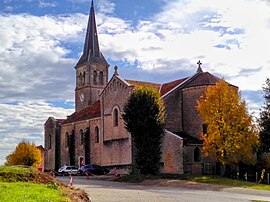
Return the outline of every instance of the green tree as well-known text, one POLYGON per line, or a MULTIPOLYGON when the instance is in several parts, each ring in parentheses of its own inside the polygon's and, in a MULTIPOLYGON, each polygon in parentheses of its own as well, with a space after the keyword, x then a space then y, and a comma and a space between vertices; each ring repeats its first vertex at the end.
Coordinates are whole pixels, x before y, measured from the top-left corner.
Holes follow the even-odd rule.
POLYGON ((159 166, 161 155, 161 147, 164 131, 164 106, 159 94, 159 93, 149 88, 141 87, 131 93, 124 108, 123 118, 125 123, 125 127, 130 133, 132 137, 133 149, 133 155, 135 162, 135 167, 143 174, 155 174, 159 172, 159 166))
POLYGON ((14 152, 13 152, 6 157, 6 165, 12 166, 13 165, 25 165, 30 166, 37 167, 41 164, 42 160, 41 152, 35 145, 35 144, 28 142, 24 140, 18 144, 14 152))
POLYGON ((198 102, 197 109, 205 124, 207 124, 207 134, 202 134, 203 146, 203 151, 206 156, 213 156, 224 165, 236 164, 240 162, 247 164, 254 164, 256 161, 254 154, 254 150, 258 143, 258 137, 254 126, 252 123, 252 117, 248 114, 245 101, 242 101, 237 89, 235 87, 231 86, 223 80, 222 80, 214 85, 208 87, 205 94, 198 102))
POLYGON ((265 102, 265 104, 262 109, 260 113, 259 121, 260 131, 260 137, 261 143, 260 148, 261 152, 270 152, 270 81, 269 77, 266 81, 266 85, 263 87, 265 102))

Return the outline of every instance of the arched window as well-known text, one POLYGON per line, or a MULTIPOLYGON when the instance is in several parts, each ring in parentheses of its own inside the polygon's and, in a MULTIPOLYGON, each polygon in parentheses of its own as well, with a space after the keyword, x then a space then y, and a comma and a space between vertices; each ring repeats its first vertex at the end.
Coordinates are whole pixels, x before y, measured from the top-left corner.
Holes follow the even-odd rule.
POLYGON ((82 73, 80 73, 79 80, 79 85, 82 85, 82 73))
POLYGON ((117 81, 113 80, 113 90, 116 91, 116 82, 117 81))
POLYGON ((83 75, 83 86, 85 84, 86 80, 86 72, 84 70, 83 75))
POLYGON ((119 119, 118 114, 118 110, 115 108, 113 112, 113 121, 114 125, 113 123, 114 127, 116 127, 118 126, 118 117, 119 119))
POLYGON ((103 85, 103 72, 101 71, 99 75, 99 84, 102 85, 103 85))
POLYGON ((93 83, 96 84, 97 84, 97 71, 94 71, 93 76, 93 83))
POLYGON ((194 162, 200 162, 201 160, 201 152, 199 148, 197 147, 195 147, 194 150, 194 162))
POLYGON ((95 128, 95 143, 98 143, 99 141, 99 129, 97 125, 95 128))
POLYGON ((69 145, 69 136, 68 132, 66 132, 65 137, 65 147, 68 147, 69 145))
POLYGON ((84 134, 82 128, 80 131, 80 144, 83 145, 84 143, 84 134))
POLYGON ((48 143, 48 149, 51 149, 52 145, 52 136, 53 135, 49 134, 48 143))

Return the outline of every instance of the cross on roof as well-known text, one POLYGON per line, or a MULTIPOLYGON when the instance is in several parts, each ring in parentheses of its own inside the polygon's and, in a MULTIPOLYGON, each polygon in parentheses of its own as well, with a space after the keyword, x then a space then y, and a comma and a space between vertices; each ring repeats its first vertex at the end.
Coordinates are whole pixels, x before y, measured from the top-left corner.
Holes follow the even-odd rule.
POLYGON ((203 71, 201 67, 202 64, 200 60, 197 62, 198 66, 196 73, 203 73, 203 71))
POLYGON ((202 63, 201 63, 200 59, 197 63, 198 64, 198 68, 201 68, 202 63))
POLYGON ((116 75, 120 75, 118 73, 118 67, 116 65, 114 68, 115 73, 114 71, 115 76, 116 75))

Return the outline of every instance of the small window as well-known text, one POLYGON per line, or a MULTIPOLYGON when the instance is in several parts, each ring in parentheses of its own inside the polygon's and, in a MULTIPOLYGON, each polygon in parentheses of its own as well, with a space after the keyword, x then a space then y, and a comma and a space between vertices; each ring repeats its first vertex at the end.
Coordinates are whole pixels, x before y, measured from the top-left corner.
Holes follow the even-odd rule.
POLYGON ((95 143, 99 143, 99 129, 97 125, 95 128, 95 143))
POLYGON ((96 84, 97 84, 97 71, 94 71, 93 76, 93 83, 96 84))
POLYGON ((69 136, 68 132, 66 132, 65 137, 65 147, 68 147, 69 145, 69 136))
POLYGON ((83 75, 83 86, 85 84, 86 78, 86 72, 84 70, 83 75))
POLYGON ((80 131, 80 144, 83 145, 84 143, 84 134, 82 128, 80 131))
POLYGON ((52 136, 53 135, 49 134, 48 143, 48 149, 51 149, 52 145, 52 136))
POLYGON ((194 162, 200 162, 201 160, 201 152, 199 148, 197 147, 195 147, 194 150, 194 162))
POLYGON ((99 84, 102 85, 103 85, 103 78, 104 80, 103 76, 103 72, 101 71, 99 75, 99 84))
POLYGON ((116 82, 117 81, 113 80, 113 89, 115 92, 117 88, 116 87, 116 82))
POLYGON ((118 114, 118 110, 116 109, 114 109, 113 114, 114 127, 117 127, 118 125, 118 117, 119 119, 118 114))
POLYGON ((79 80, 79 85, 82 85, 82 73, 80 73, 79 80))

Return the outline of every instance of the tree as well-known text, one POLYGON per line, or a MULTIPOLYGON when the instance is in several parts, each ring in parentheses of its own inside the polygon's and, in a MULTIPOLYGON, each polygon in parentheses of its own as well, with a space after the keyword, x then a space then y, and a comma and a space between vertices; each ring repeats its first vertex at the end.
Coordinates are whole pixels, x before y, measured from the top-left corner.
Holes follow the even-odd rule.
POLYGON ((133 147, 133 154, 135 162, 135 167, 143 174, 154 174, 158 173, 161 155, 161 147, 164 131, 164 110, 163 103, 160 97, 159 93, 149 88, 141 87, 131 93, 124 108, 123 118, 125 123, 125 127, 130 134, 131 134, 133 147))
POLYGON ((13 152, 6 157, 6 164, 10 166, 15 165, 25 165, 34 167, 38 167, 41 164, 42 160, 41 152, 34 144, 24 140, 18 144, 14 152, 13 152))
POLYGON ((214 85, 208 87, 205 94, 197 103, 197 108, 199 113, 207 127, 207 134, 202 134, 203 146, 203 151, 206 156, 213 156, 224 165, 236 164, 240 162, 247 164, 254 164, 256 161, 254 154, 254 149, 258 143, 258 137, 255 128, 252 124, 252 117, 248 114, 245 101, 242 101, 237 89, 235 87, 231 86, 223 80, 222 80, 214 85))
POLYGON ((261 144, 260 148, 261 152, 270 152, 270 81, 269 77, 266 81, 266 84, 263 88, 265 101, 265 105, 262 109, 260 113, 259 121, 260 131, 260 136, 261 144))

